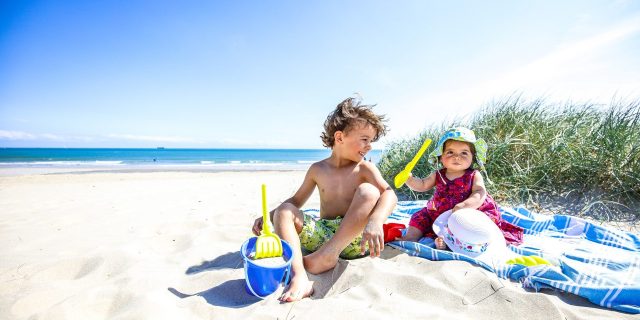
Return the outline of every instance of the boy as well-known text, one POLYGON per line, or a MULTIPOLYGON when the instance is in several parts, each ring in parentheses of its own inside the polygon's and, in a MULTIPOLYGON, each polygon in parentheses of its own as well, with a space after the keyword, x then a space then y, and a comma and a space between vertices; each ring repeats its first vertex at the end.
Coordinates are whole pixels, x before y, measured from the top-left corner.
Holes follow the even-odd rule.
MULTIPOLYGON (((373 113, 370 105, 360 105, 355 98, 348 98, 339 104, 336 108, 326 119, 322 136, 324 146, 333 149, 330 157, 311 165, 301 185, 295 194, 270 213, 277 234, 291 245, 294 253, 291 282, 279 299, 286 302, 299 300, 309 296, 314 292, 306 272, 318 274, 331 269, 337 264, 339 256, 345 258, 354 258, 365 254, 367 246, 371 257, 378 257, 384 246, 383 224, 397 203, 397 197, 373 163, 364 160, 366 153, 372 149, 371 143, 376 141, 387 132, 387 128, 383 123, 384 117, 373 113), (299 210, 309 198, 317 185, 320 197, 320 219, 316 220, 299 210), (303 258, 301 247, 313 252, 303 258)), ((253 231, 257 236, 262 228, 262 218, 257 218, 254 223, 253 231)))

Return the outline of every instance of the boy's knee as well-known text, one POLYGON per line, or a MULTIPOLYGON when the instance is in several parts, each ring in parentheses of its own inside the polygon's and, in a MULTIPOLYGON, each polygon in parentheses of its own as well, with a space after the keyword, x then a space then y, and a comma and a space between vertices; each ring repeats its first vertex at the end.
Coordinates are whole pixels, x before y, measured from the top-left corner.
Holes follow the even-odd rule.
POLYGON ((369 183, 363 183, 358 186, 358 187, 355 194, 366 202, 369 202, 376 203, 380 197, 380 191, 373 185, 369 183))
POLYGON ((295 213, 294 212, 297 208, 293 205, 289 203, 282 203, 281 205, 277 207, 274 213, 274 222, 279 220, 286 219, 291 219, 295 217, 295 213))
POLYGON ((300 233, 303 225, 304 220, 299 208, 289 203, 283 203, 275 209, 273 217, 273 222, 276 227, 280 225, 285 225, 291 223, 295 226, 297 232, 300 233))

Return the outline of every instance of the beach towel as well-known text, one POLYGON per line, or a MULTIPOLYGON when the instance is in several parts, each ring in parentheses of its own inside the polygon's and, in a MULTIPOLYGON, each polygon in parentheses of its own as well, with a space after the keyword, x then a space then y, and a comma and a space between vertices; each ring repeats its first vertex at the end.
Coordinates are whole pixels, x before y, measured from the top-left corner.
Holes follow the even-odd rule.
MULTIPOLYGON (((522 208, 500 208, 503 219, 525 230, 524 242, 518 246, 509 245, 509 249, 519 255, 537 255, 553 263, 553 266, 541 265, 528 267, 515 264, 490 265, 467 256, 449 251, 436 250, 432 239, 424 238, 419 242, 393 241, 387 244, 410 255, 431 260, 461 260, 476 264, 494 273, 501 278, 508 278, 522 283, 523 287, 538 291, 542 289, 553 289, 581 296, 598 305, 608 308, 636 314, 640 312, 640 236, 636 234, 594 224, 584 219, 561 214, 551 215, 538 214, 522 208)), ((412 214, 424 207, 427 201, 401 201, 386 222, 407 225, 412 214)))

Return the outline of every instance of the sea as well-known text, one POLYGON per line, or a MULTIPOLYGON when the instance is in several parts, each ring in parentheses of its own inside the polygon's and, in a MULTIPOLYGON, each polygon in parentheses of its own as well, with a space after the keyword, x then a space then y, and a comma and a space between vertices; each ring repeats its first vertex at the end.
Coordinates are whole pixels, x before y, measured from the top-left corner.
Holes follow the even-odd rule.
MULTIPOLYGON (((194 149, 172 148, 0 148, 0 168, 85 169, 112 169, 149 170, 160 169, 211 170, 215 171, 234 170, 306 170, 312 163, 327 158, 332 152, 328 149, 194 149)), ((366 156, 366 160, 377 163, 381 158, 382 150, 372 150, 366 156)))

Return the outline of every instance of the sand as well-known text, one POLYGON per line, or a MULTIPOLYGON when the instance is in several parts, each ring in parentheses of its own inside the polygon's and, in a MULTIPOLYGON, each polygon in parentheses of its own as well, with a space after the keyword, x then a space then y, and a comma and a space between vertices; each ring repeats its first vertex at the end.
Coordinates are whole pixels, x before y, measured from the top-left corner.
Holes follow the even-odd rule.
MULTIPOLYGON (((252 235, 250 231, 253 220, 260 215, 260 183, 267 183, 269 207, 273 207, 293 194, 304 177, 304 171, 258 172, 125 172, 34 174, 0 174, 0 319, 324 319, 328 318, 377 319, 435 318, 440 319, 599 319, 604 318, 631 319, 635 316, 599 307, 580 297, 552 291, 532 292, 522 289, 519 284, 501 279, 481 268, 462 261, 436 262, 409 256, 387 246, 380 259, 341 260, 335 269, 313 277, 315 293, 312 298, 293 303, 283 304, 276 300, 277 293, 262 301, 245 293, 243 263, 239 251, 241 244, 252 235)), ((305 207, 317 208, 319 203, 316 192, 305 207)))

